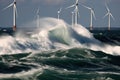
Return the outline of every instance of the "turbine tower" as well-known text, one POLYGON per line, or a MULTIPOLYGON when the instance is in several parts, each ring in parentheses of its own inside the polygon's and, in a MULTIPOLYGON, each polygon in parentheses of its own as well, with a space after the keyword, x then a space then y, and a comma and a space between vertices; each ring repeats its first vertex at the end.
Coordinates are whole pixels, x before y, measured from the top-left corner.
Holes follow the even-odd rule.
POLYGON ((107 5, 106 3, 106 5, 107 12, 104 17, 104 19, 107 15, 108 17, 108 30, 112 29, 111 28, 111 16, 113 20, 115 20, 111 12, 110 11, 110 10, 107 5))
POLYGON ((37 12, 37 22, 36 20, 38 29, 40 26, 40 22, 39 24, 40 20, 39 22, 40 16, 39 15, 40 11, 38 7, 37 12))
POLYGON ((75 25, 79 24, 78 23, 78 17, 79 13, 78 4, 79 6, 78 1, 80 0, 76 0, 75 4, 72 5, 66 8, 70 8, 75 7, 74 12, 75 10, 75 25))
POLYGON ((62 8, 60 8, 57 13, 58 13, 58 21, 60 18, 60 14, 62 10, 62 8))
POLYGON ((71 14, 72 12, 72 28, 74 25, 74 12, 72 10, 71 14))
POLYGON ((94 10, 91 8, 84 5, 81 5, 84 7, 88 9, 89 11, 90 9, 90 27, 89 25, 91 31, 92 29, 93 31, 93 16, 95 20, 96 19, 94 10))
POLYGON ((16 19, 17 11, 16 4, 16 0, 14 0, 10 5, 3 9, 6 9, 12 6, 13 6, 13 31, 16 31, 17 27, 16 26, 16 19))

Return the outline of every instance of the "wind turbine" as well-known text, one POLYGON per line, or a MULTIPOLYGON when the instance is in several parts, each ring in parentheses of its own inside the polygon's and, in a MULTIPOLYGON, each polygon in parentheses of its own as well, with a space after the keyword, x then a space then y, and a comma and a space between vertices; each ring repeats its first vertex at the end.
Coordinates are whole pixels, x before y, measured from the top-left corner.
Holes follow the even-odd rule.
POLYGON ((40 26, 39 22, 41 21, 39 21, 40 17, 39 15, 40 11, 38 7, 37 12, 37 22, 36 20, 38 29, 40 26))
POLYGON ((72 13, 72 28, 74 25, 74 11, 70 12, 72 13))
POLYGON ((14 0, 10 5, 5 8, 4 9, 4 10, 12 6, 13 6, 13 31, 16 31, 16 27, 17 29, 16 24, 16 19, 17 11, 16 4, 16 0, 14 0))
POLYGON ((77 2, 80 0, 76 0, 75 4, 72 5, 66 8, 70 8, 75 7, 74 12, 75 10, 75 25, 79 24, 78 23, 78 19, 79 11, 78 7, 79 3, 77 2))
POLYGON ((38 36, 37 37, 39 41, 42 41, 42 37, 40 33, 39 34, 40 22, 40 18, 39 13, 40 15, 40 9, 38 7, 36 14, 37 15, 36 18, 36 24, 38 25, 36 25, 38 32, 38 36))
POLYGON ((58 21, 60 18, 60 14, 62 10, 62 8, 60 8, 57 13, 58 13, 58 21))
POLYGON ((93 30, 93 16, 95 20, 96 19, 94 10, 91 8, 84 5, 81 5, 84 7, 88 9, 89 11, 90 9, 90 16, 91 14, 90 19, 90 30, 93 30))
POLYGON ((115 20, 111 12, 110 11, 110 10, 107 5, 106 3, 106 6, 107 12, 103 18, 106 18, 104 17, 108 16, 108 30, 110 30, 111 26, 111 17, 114 21, 115 20))

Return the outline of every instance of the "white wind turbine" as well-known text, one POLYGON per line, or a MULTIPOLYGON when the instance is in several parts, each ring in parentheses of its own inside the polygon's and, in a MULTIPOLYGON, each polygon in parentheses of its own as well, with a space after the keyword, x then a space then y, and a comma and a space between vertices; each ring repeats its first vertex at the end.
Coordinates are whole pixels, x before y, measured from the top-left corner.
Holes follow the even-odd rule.
POLYGON ((62 10, 62 8, 60 8, 57 13, 58 15, 58 21, 60 18, 60 14, 62 10))
POLYGON ((107 5, 106 3, 106 6, 107 12, 103 18, 106 18, 104 17, 108 16, 108 30, 110 30, 111 26, 111 16, 113 20, 115 20, 111 12, 110 11, 110 10, 107 5))
POLYGON ((40 11, 38 7, 37 12, 37 22, 36 20, 38 29, 40 26, 40 20, 39 22, 40 16, 39 15, 40 11))
MULTIPOLYGON (((40 15, 40 9, 38 7, 36 14, 37 15, 36 18, 36 24, 38 25, 36 25, 38 32, 38 36, 37 36, 39 41, 43 42, 42 41, 44 40, 42 40, 43 38, 39 32, 40 24, 40 18, 39 13, 40 15)), ((42 45, 43 45, 44 44, 42 44, 42 45)))
POLYGON ((70 12, 72 13, 72 28, 74 25, 74 11, 70 12))
POLYGON ((79 6, 78 1, 80 0, 76 0, 75 4, 72 5, 66 8, 70 8, 75 7, 74 12, 75 10, 75 25, 79 24, 78 23, 78 17, 79 13, 78 4, 79 6))
POLYGON ((4 10, 12 6, 13 6, 13 31, 16 31, 16 27, 17 29, 16 24, 16 19, 17 11, 16 4, 16 0, 14 0, 10 5, 5 8, 4 9, 4 10))
POLYGON ((89 11, 90 9, 90 16, 91 14, 90 19, 90 27, 89 25, 91 31, 92 29, 93 31, 93 16, 95 20, 96 19, 94 10, 91 8, 84 5, 81 5, 84 7, 88 9, 89 11))

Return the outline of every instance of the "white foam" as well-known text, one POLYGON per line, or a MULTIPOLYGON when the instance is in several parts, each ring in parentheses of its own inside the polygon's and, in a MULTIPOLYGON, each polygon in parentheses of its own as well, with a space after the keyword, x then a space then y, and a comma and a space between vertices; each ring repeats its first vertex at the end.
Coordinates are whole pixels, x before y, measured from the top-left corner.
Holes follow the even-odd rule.
MULTIPOLYGON (((77 25, 72 28, 72 26, 68 24, 63 20, 59 20, 54 18, 43 18, 38 21, 40 21, 40 25, 38 29, 39 32, 35 34, 36 31, 32 33, 30 37, 26 36, 21 36, 20 34, 15 36, 16 37, 8 36, 4 36, 0 37, 0 55, 7 54, 23 53, 25 52, 44 51, 56 49, 56 50, 61 49, 67 49, 75 47, 79 47, 86 48, 98 51, 102 51, 106 53, 116 55, 120 55, 120 46, 115 46, 107 45, 95 39, 92 35, 86 28, 81 25, 77 25)), ((32 27, 35 26, 35 21, 30 22, 25 25, 32 27)))
POLYGON ((41 74, 43 73, 43 68, 41 67, 38 68, 29 70, 30 71, 23 71, 19 73, 14 74, 10 73, 12 74, 0 74, 0 78, 5 78, 3 79, 12 78, 18 78, 22 79, 32 77, 33 75, 38 73, 41 74))

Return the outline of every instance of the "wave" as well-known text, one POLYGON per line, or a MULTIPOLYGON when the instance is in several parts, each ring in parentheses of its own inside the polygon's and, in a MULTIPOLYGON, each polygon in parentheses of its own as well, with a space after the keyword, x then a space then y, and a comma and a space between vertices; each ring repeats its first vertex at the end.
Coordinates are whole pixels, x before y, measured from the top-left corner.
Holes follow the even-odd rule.
POLYGON ((10 55, 2 55, 0 58, 0 62, 1 66, 0 71, 0 79, 3 80, 9 79, 16 80, 56 80, 78 80, 115 80, 119 80, 120 76, 119 71, 120 71, 120 67, 119 59, 120 61, 120 56, 115 56, 101 52, 102 51, 94 51, 89 49, 79 48, 73 48, 71 49, 65 50, 49 51, 36 53, 34 54, 30 53, 26 54, 26 53, 10 55))
MULTIPOLYGON (((25 34, 19 34, 19 36, 16 32, 16 36, 1 36, 0 38, 0 42, 3 42, 0 45, 0 54, 2 55, 7 54, 11 54, 31 52, 33 52, 46 51, 51 50, 68 49, 76 47, 83 48, 85 48, 97 51, 102 51, 106 53, 115 55, 119 55, 120 50, 120 46, 114 46, 105 44, 95 39, 93 36, 86 28, 79 24, 73 27, 65 22, 66 21, 56 19, 54 18, 43 18, 38 21, 40 21, 40 25, 38 28, 37 26, 38 32, 34 31, 33 32, 30 36, 20 36, 25 34)), ((30 27, 35 26, 35 21, 33 21, 31 22, 26 24, 25 26, 29 26, 30 27)))

